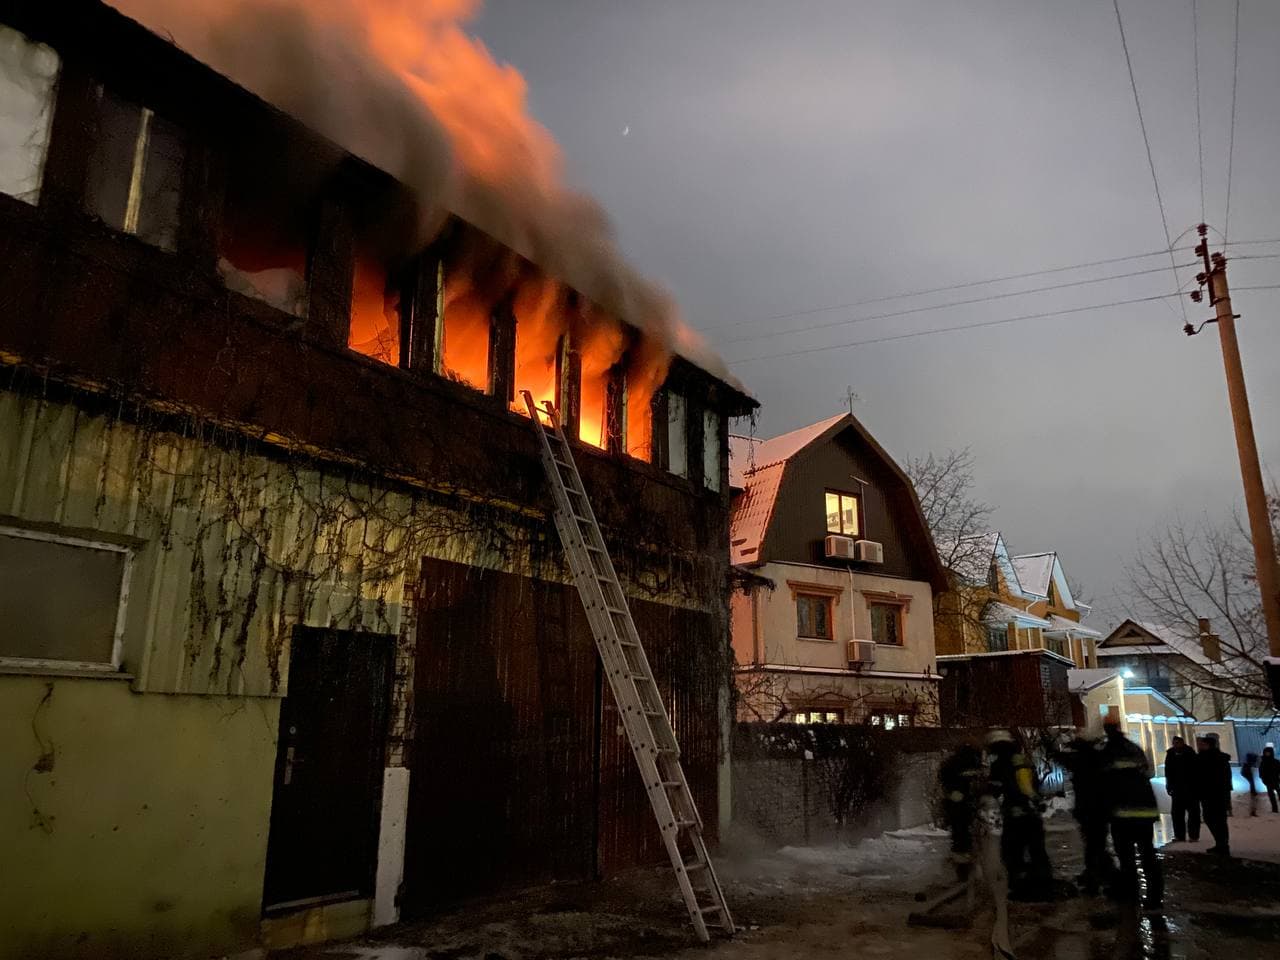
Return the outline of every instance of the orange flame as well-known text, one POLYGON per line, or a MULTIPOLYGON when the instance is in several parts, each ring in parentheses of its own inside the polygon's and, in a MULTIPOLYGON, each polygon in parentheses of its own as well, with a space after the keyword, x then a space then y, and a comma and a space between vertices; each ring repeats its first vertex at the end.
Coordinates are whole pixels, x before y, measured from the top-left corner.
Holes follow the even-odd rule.
POLYGON ((399 334, 398 293, 388 288, 386 268, 374 258, 357 254, 354 267, 349 345, 351 349, 393 365, 398 365, 400 353, 399 334))

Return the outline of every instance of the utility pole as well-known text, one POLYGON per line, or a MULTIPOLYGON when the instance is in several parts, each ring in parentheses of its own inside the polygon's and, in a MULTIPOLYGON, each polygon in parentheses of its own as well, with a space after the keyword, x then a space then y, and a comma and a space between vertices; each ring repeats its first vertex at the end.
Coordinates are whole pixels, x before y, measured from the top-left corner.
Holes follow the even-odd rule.
MULTIPOLYGON (((1241 361, 1226 273, 1226 258, 1220 253, 1208 254, 1207 225, 1199 224, 1198 231, 1201 240, 1194 251, 1203 259, 1205 271, 1196 277, 1201 286, 1208 286, 1210 304, 1217 310, 1213 320, 1218 326, 1223 354, 1229 401, 1240 461, 1247 513, 1255 556, 1256 569, 1271 658, 1266 668, 1275 704, 1280 708, 1280 581, 1275 546, 1241 361)), ((1184 328, 1189 336, 1199 331, 1189 324, 1184 328)), ((1201 299, 1200 290, 1191 296, 1198 303, 1201 299)))

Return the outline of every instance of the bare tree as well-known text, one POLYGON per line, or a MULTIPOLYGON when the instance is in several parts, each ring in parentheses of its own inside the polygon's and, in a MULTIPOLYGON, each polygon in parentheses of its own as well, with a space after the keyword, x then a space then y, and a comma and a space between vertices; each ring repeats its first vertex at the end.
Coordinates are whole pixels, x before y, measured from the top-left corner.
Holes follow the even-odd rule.
MULTIPOLYGON (((1180 682, 1219 696, 1229 712, 1235 704, 1271 705, 1270 692, 1264 676, 1263 660, 1268 654, 1268 643, 1259 594, 1253 550, 1247 528, 1237 515, 1228 523, 1215 524, 1206 519, 1190 524, 1179 519, 1151 538, 1129 567, 1129 581, 1142 618, 1181 632, 1184 637, 1199 637, 1199 619, 1206 618, 1218 639, 1220 657, 1206 666, 1192 665, 1173 668, 1180 682)), ((1280 498, 1273 490, 1268 499, 1273 528, 1280 527, 1280 498)))
POLYGON ((907 459, 904 469, 913 482, 927 524, 932 533, 943 564, 950 570, 961 570, 980 562, 984 574, 991 555, 981 556, 981 542, 988 530, 993 507, 975 497, 974 460, 970 448, 907 459))

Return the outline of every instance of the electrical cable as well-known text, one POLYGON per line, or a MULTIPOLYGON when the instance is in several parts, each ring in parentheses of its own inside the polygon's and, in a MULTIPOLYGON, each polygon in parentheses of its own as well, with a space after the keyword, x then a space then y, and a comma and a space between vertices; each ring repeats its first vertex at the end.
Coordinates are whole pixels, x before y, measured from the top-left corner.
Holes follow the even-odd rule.
POLYGON ((1228 165, 1226 199, 1226 208, 1223 231, 1224 245, 1228 240, 1229 223, 1231 208, 1231 197, 1236 111, 1236 98, 1238 83, 1238 62, 1240 11, 1240 0, 1236 0, 1235 9, 1235 25, 1233 51, 1233 75, 1230 124, 1228 165))
MULTIPOLYGON (((1183 297, 1182 291, 1168 294, 1148 296, 1018 316, 891 335, 811 348, 727 360, 728 365, 733 366, 746 363, 826 352, 853 347, 915 338, 937 334, 1009 324, 1022 321, 1075 314, 1100 309, 1183 297)), ((1248 289, 1271 289, 1267 288, 1246 288, 1248 289)), ((1280 290, 1280 283, 1274 286, 1280 290)))
MULTIPOLYGON (((1143 138, 1150 171, 1165 238, 1176 282, 1176 265, 1173 260, 1173 246, 1162 196, 1160 190, 1149 139, 1146 129, 1132 63, 1118 0, 1113 0, 1119 31, 1141 132, 1143 138)), ((1185 320, 1186 312, 1185 304, 1179 303, 1185 320)))
POLYGON ((1206 218, 1205 201, 1203 145, 1201 117, 1201 96, 1198 48, 1198 0, 1191 0, 1191 6, 1193 25, 1193 53, 1194 69, 1198 152, 1201 224, 1205 222, 1206 218))
MULTIPOLYGON (((725 345, 748 342, 891 318, 1039 293, 1163 272, 1165 268, 1161 266, 1123 274, 1094 278, 1089 278, 1024 290, 1007 292, 962 300, 911 308, 879 314, 824 322, 767 333, 735 338, 723 341, 725 345)), ((1198 261, 1175 266, 1183 268, 1198 267, 1198 261)))

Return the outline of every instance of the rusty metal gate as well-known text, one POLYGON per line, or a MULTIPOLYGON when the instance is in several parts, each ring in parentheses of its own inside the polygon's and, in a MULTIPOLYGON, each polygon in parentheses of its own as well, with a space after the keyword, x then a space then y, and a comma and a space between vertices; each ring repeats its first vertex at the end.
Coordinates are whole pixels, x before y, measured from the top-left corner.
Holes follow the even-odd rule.
MULTIPOLYGON (((661 862, 666 856, 606 684, 602 686, 595 645, 574 587, 431 559, 424 560, 419 594, 414 696, 415 723, 402 912, 418 916, 463 897, 543 882, 587 879, 641 863, 661 862)), ((632 609, 681 742, 689 782, 712 835, 716 819, 717 713, 717 642, 711 616, 655 603, 635 602, 632 609)))

